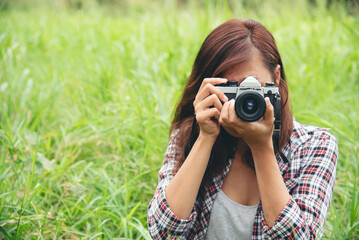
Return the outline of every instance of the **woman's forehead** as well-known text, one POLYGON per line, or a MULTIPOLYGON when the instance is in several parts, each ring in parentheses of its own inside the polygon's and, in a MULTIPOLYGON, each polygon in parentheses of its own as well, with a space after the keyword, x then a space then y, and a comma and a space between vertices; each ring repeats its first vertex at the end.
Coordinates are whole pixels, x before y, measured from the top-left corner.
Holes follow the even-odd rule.
POLYGON ((270 81, 272 81, 272 75, 264 64, 262 58, 259 53, 260 52, 255 51, 248 60, 236 65, 231 69, 225 73, 223 77, 226 78, 231 81, 235 81, 240 82, 244 80, 247 76, 255 76, 259 82, 264 81, 264 83, 270 81))

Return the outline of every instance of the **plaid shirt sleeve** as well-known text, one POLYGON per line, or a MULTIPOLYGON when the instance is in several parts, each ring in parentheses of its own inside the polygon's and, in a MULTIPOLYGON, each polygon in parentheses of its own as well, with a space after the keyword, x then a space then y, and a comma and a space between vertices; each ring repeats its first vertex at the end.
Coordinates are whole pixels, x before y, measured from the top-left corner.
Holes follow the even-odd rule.
POLYGON ((171 135, 168 147, 165 154, 165 158, 162 166, 159 173, 158 185, 155 194, 148 207, 148 229, 150 234, 153 239, 167 239, 169 234, 174 240, 176 236, 183 235, 188 226, 197 215, 197 210, 196 212, 195 206, 190 216, 188 219, 181 219, 174 214, 171 210, 167 202, 165 194, 165 189, 173 177, 173 172, 176 162, 175 158, 178 154, 177 137, 178 130, 175 130, 173 134, 171 135))
POLYGON ((337 141, 333 136, 325 131, 315 131, 309 141, 308 141, 298 148, 297 153, 300 157, 300 167, 295 176, 287 176, 297 180, 293 181, 294 188, 290 190, 291 197, 289 201, 277 218, 275 223, 271 228, 267 224, 262 210, 260 217, 266 239, 279 239, 283 238, 288 239, 320 239, 323 233, 323 229, 330 203, 332 196, 336 173, 336 169, 338 152, 337 141))

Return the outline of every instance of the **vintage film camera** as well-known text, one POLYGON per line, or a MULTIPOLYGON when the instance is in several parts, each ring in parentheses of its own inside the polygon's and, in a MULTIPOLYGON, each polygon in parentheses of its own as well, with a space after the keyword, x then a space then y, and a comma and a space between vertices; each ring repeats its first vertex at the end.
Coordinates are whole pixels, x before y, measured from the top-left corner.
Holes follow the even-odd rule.
POLYGON ((274 108, 274 112, 275 122, 280 125, 280 113, 281 111, 280 106, 281 98, 278 87, 272 82, 267 82, 263 88, 260 83, 260 82, 256 80, 256 77, 252 76, 247 76, 238 87, 238 82, 234 81, 228 81, 227 83, 216 85, 215 86, 224 93, 230 99, 235 99, 235 110, 238 117, 244 121, 251 122, 259 120, 264 114, 266 110, 266 104, 264 98, 268 96, 274 108))

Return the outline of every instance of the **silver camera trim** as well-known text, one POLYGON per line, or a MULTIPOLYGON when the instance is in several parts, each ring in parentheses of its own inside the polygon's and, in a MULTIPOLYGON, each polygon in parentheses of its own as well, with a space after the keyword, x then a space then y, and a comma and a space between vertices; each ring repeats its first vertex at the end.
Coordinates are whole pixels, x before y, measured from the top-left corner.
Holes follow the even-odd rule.
POLYGON ((279 93, 279 89, 273 82, 273 86, 266 86, 262 87, 261 83, 257 80, 255 76, 248 76, 241 82, 239 86, 215 86, 225 94, 235 94, 235 99, 237 99, 244 91, 248 92, 249 91, 253 91, 259 93, 264 99, 264 95, 270 94, 274 94, 279 93))

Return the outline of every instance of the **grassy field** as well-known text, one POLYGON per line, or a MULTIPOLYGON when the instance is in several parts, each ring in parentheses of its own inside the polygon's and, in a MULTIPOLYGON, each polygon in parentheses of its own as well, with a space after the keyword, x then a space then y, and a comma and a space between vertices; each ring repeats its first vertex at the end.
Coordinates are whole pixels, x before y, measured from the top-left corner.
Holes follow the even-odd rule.
POLYGON ((80 10, 66 7, 14 7, 0 11, 0 239, 149 239, 146 226, 147 206, 155 190, 157 177, 168 141, 168 131, 173 109, 179 97, 201 43, 210 31, 224 21, 233 18, 251 18, 262 22, 274 34, 283 59, 289 84, 294 115, 302 123, 331 128, 339 143, 339 155, 335 191, 325 228, 324 239, 359 239, 358 208, 359 204, 359 17, 350 15, 340 8, 329 10, 322 4, 315 6, 299 0, 294 7, 288 1, 278 4, 274 1, 264 5, 234 3, 229 4, 197 4, 193 1, 180 7, 173 1, 149 4, 147 9, 141 5, 117 5, 112 8, 97 8, 90 6, 80 10))

